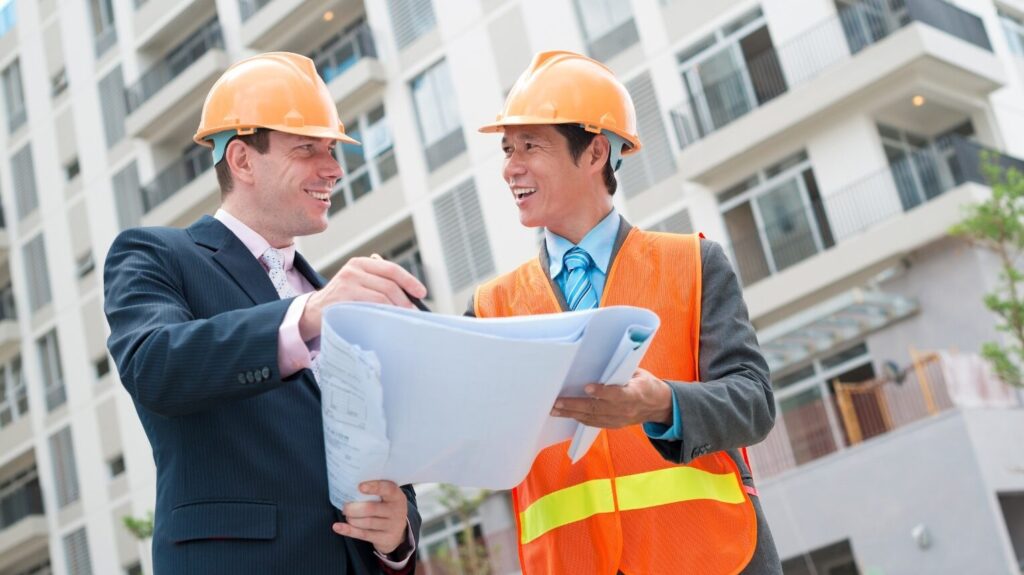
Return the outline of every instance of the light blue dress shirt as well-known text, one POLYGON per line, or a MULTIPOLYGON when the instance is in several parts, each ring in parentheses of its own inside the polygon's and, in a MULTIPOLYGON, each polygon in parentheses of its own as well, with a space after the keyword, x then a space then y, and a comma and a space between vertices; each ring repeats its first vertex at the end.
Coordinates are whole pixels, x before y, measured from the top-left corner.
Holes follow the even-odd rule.
MULTIPOLYGON (((602 297, 607 278, 609 264, 619 228, 621 217, 613 208, 610 213, 585 235, 578 245, 589 254, 594 263, 589 272, 589 278, 599 302, 602 297)), ((549 273, 564 296, 566 282, 568 274, 563 272, 563 260, 565 253, 577 245, 545 228, 545 244, 549 258, 549 273)), ((643 427, 646 434, 653 439, 666 440, 682 440, 682 424, 678 401, 673 392, 672 396, 673 408, 673 423, 671 427, 657 423, 645 423, 643 427)))

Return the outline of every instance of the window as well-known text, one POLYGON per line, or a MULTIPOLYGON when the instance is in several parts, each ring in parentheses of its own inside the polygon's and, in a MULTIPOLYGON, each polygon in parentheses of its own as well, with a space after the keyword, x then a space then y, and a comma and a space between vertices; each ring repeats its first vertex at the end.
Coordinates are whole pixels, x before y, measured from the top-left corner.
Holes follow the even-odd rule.
POLYGON ((1008 44, 1011 51, 1019 57, 1024 57, 1024 18, 1010 14, 1010 13, 1000 8, 998 12, 1001 23, 1007 38, 1008 44))
POLYGON ((37 340, 37 350, 40 360, 41 370, 43 377, 45 399, 48 413, 66 402, 66 395, 60 358, 59 346, 56 329, 55 328, 37 340))
POLYGON ((657 223, 649 227, 650 231, 680 234, 688 234, 693 233, 693 224, 687 209, 682 209, 657 223))
POLYGON ((93 29, 95 46, 95 53, 97 57, 103 55, 117 40, 116 29, 114 25, 114 12, 112 4, 112 0, 89 0, 91 16, 91 21, 93 29))
POLYGON ((23 375, 20 356, 15 356, 11 361, 0 367, 0 429, 27 415, 29 409, 26 384, 23 375))
POLYGON ((650 73, 646 72, 626 83, 626 87, 630 94, 635 105, 638 127, 644 146, 643 153, 625 158, 621 167, 617 174, 626 196, 632 197, 673 175, 676 170, 674 152, 669 144, 650 73))
POLYGON ((51 79, 51 97, 55 98, 65 92, 68 86, 68 80, 66 68, 61 68, 51 79))
POLYGON ((337 183, 331 198, 330 214, 335 213, 377 188, 397 174, 397 165, 392 140, 383 105, 379 105, 373 110, 345 123, 347 133, 355 139, 361 142, 362 146, 343 144, 336 147, 336 154, 345 174, 337 183))
POLYGON ((884 149, 903 209, 909 210, 938 196, 963 181, 963 174, 953 148, 953 140, 958 137, 971 137, 974 132, 972 124, 968 121, 932 139, 880 124, 878 128, 884 149))
POLYGON ((675 122, 686 126, 685 133, 695 132, 693 138, 706 135, 726 125, 786 91, 787 83, 762 12, 758 8, 723 27, 679 53, 677 59, 688 99, 675 122))
POLYGON ((51 453, 51 461, 53 468, 58 507, 63 508, 69 504, 78 500, 80 495, 75 458, 70 428, 66 427, 49 438, 49 445, 51 453))
POLYGON ((412 43, 417 39, 431 30, 436 26, 436 20, 431 0, 388 0, 388 7, 396 42, 399 48, 404 48, 412 43))
POLYGON ((639 38, 638 31, 634 22, 630 2, 622 0, 575 0, 575 4, 582 26, 590 54, 596 59, 603 61, 616 55, 637 42, 639 38))
POLYGON ((905 2, 880 2, 857 0, 836 0, 836 6, 840 22, 851 54, 855 54, 886 37, 896 30, 910 22, 910 14, 905 2))
POLYGON ((315 52, 309 56, 314 62, 318 72, 324 80, 328 84, 362 59, 369 57, 376 57, 376 50, 372 33, 365 19, 361 18, 340 33, 332 37, 315 52))
POLYGON ((110 372, 110 364, 108 356, 104 354, 103 356, 93 362, 95 377, 100 380, 110 372))
POLYGON ((34 165, 31 144, 27 144, 11 157, 12 177, 15 189, 16 208, 19 219, 23 219, 38 208, 38 198, 34 173, 34 165))
POLYGON ((469 549, 466 544, 467 526, 457 515, 450 514, 425 524, 422 529, 420 543, 417 551, 419 560, 426 564, 426 572, 459 575, 472 573, 470 563, 488 562, 488 550, 481 526, 481 518, 477 512, 470 519, 468 529, 475 543, 476 557, 468 557, 469 549))
POLYGON ((13 133, 26 123, 27 117, 19 60, 16 60, 2 72, 3 89, 7 115, 9 133, 13 133))
POLYGON ((435 200, 433 204, 436 222, 440 235, 441 244, 451 288, 456 291, 469 286, 474 282, 489 277, 494 271, 494 264, 490 246, 474 182, 471 178, 435 200))
POLYGON ((132 162, 112 177, 112 185, 117 203, 118 219, 122 230, 140 225, 142 216, 147 210, 145 199, 142 190, 136 162, 132 162))
POLYGON ((76 156, 70 160, 63 166, 66 180, 70 182, 80 174, 80 164, 78 156, 76 156))
POLYGON ((461 153, 467 148, 462 132, 457 103, 448 68, 447 62, 442 60, 412 80, 411 88, 421 136, 426 148, 426 157, 428 169, 432 171, 461 153))
POLYGON ((834 238, 807 154, 801 152, 783 160, 719 194, 722 215, 732 244, 734 262, 744 285, 749 285, 784 269, 834 245, 834 238))
POLYGON ((120 66, 117 66, 100 81, 99 88, 104 130, 107 147, 112 147, 125 136, 125 119, 127 112, 127 103, 124 80, 120 66))
POLYGON ((116 478, 125 472, 125 464, 123 454, 118 454, 107 461, 109 476, 112 479, 116 478))
POLYGON ((29 309, 34 312, 51 302, 52 297, 51 293, 44 239, 42 232, 24 245, 23 251, 26 279, 27 277, 29 309))
POLYGON ((76 264, 76 274, 78 278, 82 278, 95 270, 95 263, 91 250, 86 253, 77 259, 76 264))
POLYGON ((787 575, 860 575, 854 555, 849 540, 843 540, 787 559, 782 562, 783 572, 787 575))
MULTIPOLYGON (((773 385, 778 408, 795 464, 799 465, 827 455, 850 443, 847 431, 835 399, 835 391, 830 383, 836 380, 846 383, 857 383, 873 379, 875 375, 866 344, 860 343, 780 377, 773 377, 773 385)), ((865 438, 880 434, 886 430, 880 424, 878 405, 858 405, 855 413, 865 438)))
POLYGON ((415 236, 384 252, 384 258, 399 265, 419 280, 426 286, 427 282, 426 275, 416 237, 415 236))
POLYGON ((8 283, 8 284, 0 288, 0 321, 7 320, 17 320, 17 313, 14 293, 12 284, 8 283))
POLYGON ((0 532, 27 516, 44 514, 44 510, 37 470, 34 463, 31 467, 25 468, 7 476, 0 480, 0 532))
POLYGON ((87 533, 85 527, 83 527, 63 537, 65 557, 67 563, 68 573, 71 575, 92 575, 91 559, 89 554, 87 533))

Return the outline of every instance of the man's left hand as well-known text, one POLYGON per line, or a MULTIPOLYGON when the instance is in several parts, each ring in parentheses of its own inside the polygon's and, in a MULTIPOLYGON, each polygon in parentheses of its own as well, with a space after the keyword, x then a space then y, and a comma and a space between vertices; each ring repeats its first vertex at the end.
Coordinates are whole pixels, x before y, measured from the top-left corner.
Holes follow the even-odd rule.
POLYGON ((588 398, 576 398, 562 397, 558 398, 551 412, 551 416, 572 418, 586 425, 603 428, 619 428, 649 422, 654 422, 672 426, 672 390, 668 384, 642 369, 637 369, 631 380, 624 386, 612 385, 590 384, 585 387, 588 398))
POLYGON ((393 551, 406 539, 408 526, 407 513, 407 498, 401 488, 392 481, 380 480, 360 483, 360 491, 365 494, 381 496, 381 501, 348 502, 343 508, 347 522, 338 522, 333 524, 332 528, 337 534, 370 542, 379 553, 385 555, 393 551))

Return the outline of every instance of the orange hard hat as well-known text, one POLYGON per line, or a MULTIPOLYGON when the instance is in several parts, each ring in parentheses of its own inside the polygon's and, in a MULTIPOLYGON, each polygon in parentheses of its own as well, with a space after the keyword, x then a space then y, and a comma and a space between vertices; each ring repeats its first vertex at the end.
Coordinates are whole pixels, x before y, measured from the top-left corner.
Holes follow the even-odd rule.
POLYGON ((628 145, 623 154, 635 153, 641 148, 634 105, 629 92, 606 65, 587 57, 570 51, 550 51, 537 53, 528 69, 520 76, 507 97, 504 108, 495 121, 480 128, 480 133, 502 132, 505 126, 574 123, 593 133, 609 132, 618 136, 628 145))
POLYGON ((351 144, 360 143, 345 134, 345 128, 338 115, 337 107, 326 85, 317 73, 314 61, 302 55, 285 52, 270 52, 244 59, 232 65, 213 85, 205 101, 199 126, 193 139, 197 144, 212 148, 217 135, 225 132, 241 135, 251 134, 259 127, 293 134, 318 138, 328 138, 351 144))

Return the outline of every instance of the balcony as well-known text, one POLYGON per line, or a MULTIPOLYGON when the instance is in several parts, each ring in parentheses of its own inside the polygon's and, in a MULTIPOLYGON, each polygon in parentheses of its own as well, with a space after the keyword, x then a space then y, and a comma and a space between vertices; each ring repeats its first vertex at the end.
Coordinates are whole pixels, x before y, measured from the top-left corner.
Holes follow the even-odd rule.
POLYGON ((315 62, 317 70, 326 83, 339 109, 346 110, 380 92, 384 87, 386 80, 386 73, 377 58, 377 52, 372 33, 366 21, 361 20, 332 39, 321 48, 308 56, 315 62))
POLYGON ((364 12, 362 2, 350 0, 238 0, 243 23, 242 28, 242 44, 260 50, 270 50, 277 49, 303 36, 309 34, 314 23, 321 22, 325 26, 330 26, 333 18, 339 15, 364 12), (330 11, 331 17, 325 16, 330 11))
POLYGON ((5 570, 46 549, 48 538, 44 507, 36 469, 32 467, 13 477, 0 482, 0 572, 5 570))
POLYGON ((160 53, 171 47, 174 38, 181 30, 186 29, 193 23, 209 20, 216 12, 214 4, 200 0, 169 0, 162 2, 136 2, 136 9, 134 13, 134 26, 137 36, 137 49, 151 53, 160 53))
MULTIPOLYGON (((816 300, 838 285, 859 282, 896 262, 907 253, 943 237, 962 216, 962 207, 983 198, 989 192, 980 167, 982 146, 963 138, 950 137, 947 144, 924 149, 893 163, 886 169, 851 184, 833 193, 825 193, 808 205, 798 205, 786 212, 775 211, 759 228, 750 227, 733 238, 727 248, 745 290, 752 320, 766 322, 768 316, 798 302, 816 300)), ((1024 160, 1002 156, 1001 165, 1024 171, 1024 160)))
POLYGON ((198 115, 209 89, 229 65, 228 57, 223 48, 223 39, 218 21, 213 20, 169 53, 167 57, 153 65, 139 80, 125 90, 127 109, 126 130, 130 136, 156 140, 164 139, 178 127, 167 118, 178 119, 198 115))
POLYGON ((728 66, 732 71, 715 77, 709 61, 698 70, 703 81, 687 81, 688 98, 670 111, 680 151, 679 167, 685 179, 707 182, 726 171, 726 164, 771 150, 774 137, 823 116, 830 108, 855 102, 863 107, 877 104, 872 101, 905 91, 908 82, 930 85, 959 94, 985 96, 1004 84, 1003 66, 993 53, 981 19, 940 0, 906 0, 898 10, 885 7, 890 3, 868 1, 840 11, 838 15, 806 31, 793 40, 728 66), (881 95, 871 88, 884 84, 886 88, 881 95))
POLYGON ((219 198, 219 188, 215 172, 212 168, 212 155, 208 148, 195 146, 181 158, 162 170, 154 179, 141 188, 143 212, 142 225, 165 225, 180 226, 188 224, 202 213, 207 213, 219 198))
POLYGON ((833 381, 826 384, 831 388, 825 394, 817 385, 803 390, 800 383, 776 392, 779 407, 774 428, 763 442, 750 448, 749 453, 756 476, 763 480, 858 446, 868 447, 873 440, 950 410, 980 408, 1022 408, 1024 404, 1019 393, 994 377, 986 363, 978 355, 947 352, 916 355, 912 364, 889 378, 875 378, 858 382, 833 381))

